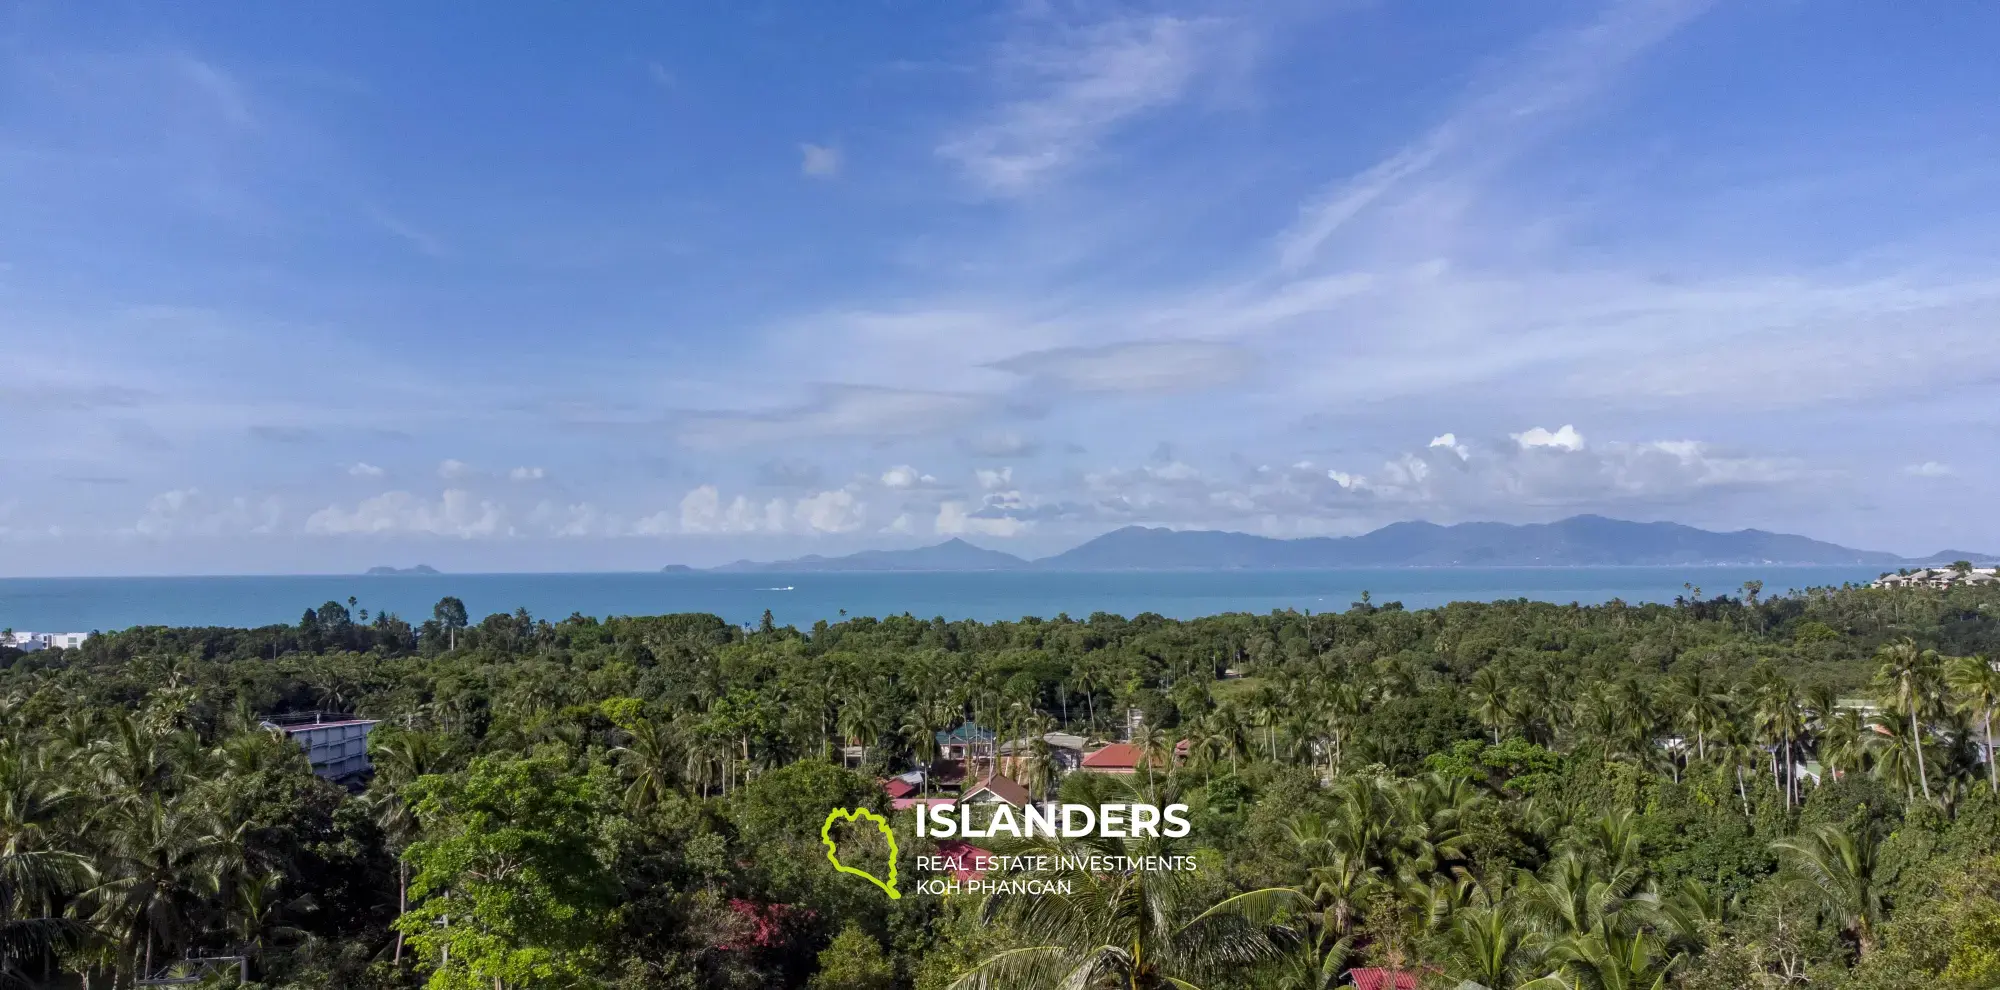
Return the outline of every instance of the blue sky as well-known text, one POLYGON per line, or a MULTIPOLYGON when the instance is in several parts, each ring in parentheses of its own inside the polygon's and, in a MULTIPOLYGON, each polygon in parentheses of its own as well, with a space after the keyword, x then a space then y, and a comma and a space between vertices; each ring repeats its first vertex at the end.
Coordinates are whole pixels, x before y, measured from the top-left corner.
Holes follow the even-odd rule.
POLYGON ((1357 533, 1396 519, 1539 521, 1581 512, 1790 531, 1873 548, 2000 550, 1993 500, 2000 392, 2000 10, 1988 5, 1605 3, 929 4, 615 5, 4 5, 0 18, 0 574, 334 571, 419 560, 450 569, 618 569, 924 544, 952 535, 1034 556, 1129 522, 1299 535, 1357 533))

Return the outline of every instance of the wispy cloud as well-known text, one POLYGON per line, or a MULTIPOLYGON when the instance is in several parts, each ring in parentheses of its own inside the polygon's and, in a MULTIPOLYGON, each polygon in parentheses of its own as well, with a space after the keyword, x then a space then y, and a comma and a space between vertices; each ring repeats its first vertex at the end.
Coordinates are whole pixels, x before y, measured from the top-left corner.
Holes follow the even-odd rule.
POLYGON ((1391 195, 1449 168, 1488 169, 1563 122, 1611 81, 1617 72, 1708 7, 1709 0, 1614 0, 1603 15, 1586 26, 1545 36, 1515 60, 1476 81, 1465 103, 1424 135, 1356 175, 1333 184, 1301 208, 1298 220, 1277 239, 1282 263, 1286 269, 1301 269, 1313 260, 1324 243, 1350 221, 1391 195))
POLYGON ((821 145, 810 143, 802 143, 799 147, 801 155, 801 174, 813 178, 832 178, 840 173, 843 163, 843 157, 838 148, 828 145, 821 145))
POLYGON ((1110 132, 1132 118, 1180 102, 1214 51, 1213 38, 1226 22, 1165 16, 1130 16, 1081 25, 1039 23, 1004 47, 996 71, 1001 90, 1012 93, 988 118, 948 137, 936 151, 959 165, 973 182, 992 193, 1016 195, 1084 161, 1110 132))
POLYGON ((448 258, 451 254, 450 248, 439 238, 398 216, 378 206, 367 207, 366 213, 369 220, 384 231, 401 240, 425 256, 436 259, 448 258))

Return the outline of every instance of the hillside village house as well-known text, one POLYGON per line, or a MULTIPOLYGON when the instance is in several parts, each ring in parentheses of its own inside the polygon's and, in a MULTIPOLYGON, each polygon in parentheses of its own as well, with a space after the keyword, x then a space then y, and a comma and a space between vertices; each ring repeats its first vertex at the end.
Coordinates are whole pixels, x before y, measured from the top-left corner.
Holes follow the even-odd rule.
POLYGON ((1870 584, 1874 588, 1900 588, 1913 587, 1944 588, 1957 584, 1978 585, 1988 585, 2000 583, 2000 567, 1932 567, 1892 574, 1885 574, 1870 584))
MULTIPOLYGON (((1047 755, 1058 776, 1080 769, 1087 740, 1081 735, 1059 732, 1050 732, 1042 735, 1039 740, 1047 746, 1047 755)), ((1035 755, 1035 739, 1024 738, 999 744, 998 751, 999 772, 1018 777, 1025 776, 1025 766, 1035 755)))

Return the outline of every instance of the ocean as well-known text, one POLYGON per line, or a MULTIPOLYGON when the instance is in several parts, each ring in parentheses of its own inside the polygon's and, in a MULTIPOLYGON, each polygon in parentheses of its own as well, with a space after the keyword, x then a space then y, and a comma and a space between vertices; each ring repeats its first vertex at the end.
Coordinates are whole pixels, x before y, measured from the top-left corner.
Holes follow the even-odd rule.
POLYGON ((1762 580, 1766 593, 1873 580, 1877 570, 1857 567, 1569 567, 1347 569, 1290 571, 1076 572, 455 574, 431 576, 289 576, 0 579, 0 628, 55 632, 112 630, 136 625, 237 626, 295 623, 305 609, 353 597, 373 614, 386 610, 415 623, 429 617, 434 604, 444 596, 461 597, 473 619, 519 608, 555 622, 575 612, 591 616, 708 612, 738 623, 754 623, 768 609, 778 623, 807 627, 816 620, 900 614, 991 621, 1066 614, 1079 619, 1099 611, 1131 616, 1148 611, 1175 618, 1281 609, 1343 611, 1367 589, 1376 604, 1399 601, 1412 610, 1454 602, 1518 599, 1595 604, 1618 598, 1632 603, 1670 601, 1692 584, 1706 597, 1735 592, 1747 580, 1762 580))

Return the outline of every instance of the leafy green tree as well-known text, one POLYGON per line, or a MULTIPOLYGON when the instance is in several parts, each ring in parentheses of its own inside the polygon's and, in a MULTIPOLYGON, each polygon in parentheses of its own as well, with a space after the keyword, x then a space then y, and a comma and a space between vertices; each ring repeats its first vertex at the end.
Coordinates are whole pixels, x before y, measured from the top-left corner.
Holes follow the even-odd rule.
POLYGON ((850 923, 844 927, 827 948, 818 955, 819 970, 810 983, 813 990, 887 990, 894 985, 894 965, 886 956, 880 943, 857 925, 850 923))
POLYGON ((466 607, 458 597, 447 596, 435 604, 433 611, 433 619, 449 634, 449 649, 456 651, 456 631, 468 627, 469 619, 466 607))
POLYGON ((485 758, 474 761, 461 776, 428 776, 416 782, 416 814, 426 836, 405 853, 417 867, 410 891, 418 903, 395 924, 418 953, 432 961, 431 990, 533 990, 594 985, 614 916, 617 891, 603 834, 605 798, 596 780, 572 774, 560 760, 485 758))

